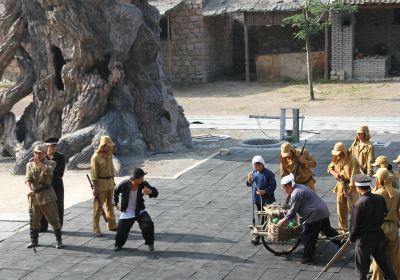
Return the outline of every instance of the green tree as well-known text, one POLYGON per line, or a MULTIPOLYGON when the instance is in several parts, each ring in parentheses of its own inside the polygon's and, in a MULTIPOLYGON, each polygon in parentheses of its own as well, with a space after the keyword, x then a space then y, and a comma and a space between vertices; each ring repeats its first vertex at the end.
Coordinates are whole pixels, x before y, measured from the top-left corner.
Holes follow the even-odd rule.
POLYGON ((341 13, 347 13, 351 14, 356 12, 357 8, 354 6, 345 4, 341 1, 329 2, 324 2, 320 0, 305 0, 301 5, 301 13, 293 15, 284 19, 284 23, 290 24, 298 30, 294 34, 295 38, 305 41, 308 81, 311 100, 315 100, 313 86, 313 69, 311 55, 311 39, 317 36, 324 31, 326 27, 330 25, 330 20, 332 12, 341 13))

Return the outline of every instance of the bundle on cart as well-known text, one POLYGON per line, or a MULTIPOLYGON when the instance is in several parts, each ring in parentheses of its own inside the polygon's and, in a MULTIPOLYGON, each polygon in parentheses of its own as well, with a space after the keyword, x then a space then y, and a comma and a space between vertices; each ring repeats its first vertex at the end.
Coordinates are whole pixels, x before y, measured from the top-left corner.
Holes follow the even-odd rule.
POLYGON ((298 237, 300 232, 298 224, 296 220, 294 219, 290 221, 286 225, 282 226, 278 225, 279 220, 285 216, 287 212, 286 208, 280 204, 273 204, 263 207, 267 215, 267 224, 268 222, 267 231, 267 235, 270 241, 286 241, 298 237))

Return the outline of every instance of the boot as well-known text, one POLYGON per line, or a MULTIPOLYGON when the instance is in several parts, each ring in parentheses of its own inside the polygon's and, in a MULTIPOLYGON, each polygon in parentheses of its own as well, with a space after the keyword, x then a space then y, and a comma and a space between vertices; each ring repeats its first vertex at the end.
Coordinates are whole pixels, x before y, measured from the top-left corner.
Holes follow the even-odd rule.
POLYGON ((64 246, 62 242, 62 236, 61 229, 54 229, 57 244, 56 245, 56 249, 60 249, 64 248, 64 246))
POLYGON ((38 230, 32 229, 30 229, 30 234, 31 242, 25 247, 28 248, 33 248, 38 246, 38 230))

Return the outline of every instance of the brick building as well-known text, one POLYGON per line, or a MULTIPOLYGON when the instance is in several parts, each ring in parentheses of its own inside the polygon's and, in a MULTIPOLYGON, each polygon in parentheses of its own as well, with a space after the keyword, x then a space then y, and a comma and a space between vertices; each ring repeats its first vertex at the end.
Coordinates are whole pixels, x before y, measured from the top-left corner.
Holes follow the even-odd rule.
POLYGON ((160 23, 161 30, 160 41, 160 49, 164 62, 164 68, 170 75, 173 81, 179 83, 203 83, 215 79, 229 72, 232 67, 233 60, 232 49, 232 25, 230 16, 223 16, 215 18, 208 18, 203 16, 203 8, 204 0, 149 0, 150 4, 158 8, 162 17, 160 23))
MULTIPOLYGON (((171 76, 173 81, 179 83, 202 83, 217 79, 226 74, 233 74, 237 76, 245 76, 248 81, 257 79, 262 80, 280 80, 288 70, 294 69, 292 74, 302 73, 298 79, 306 79, 306 71, 303 66, 299 69, 291 65, 292 58, 282 59, 283 54, 295 53, 295 60, 299 63, 305 59, 304 42, 293 38, 294 29, 284 24, 282 19, 300 10, 297 2, 293 0, 262 0, 258 1, 244 0, 150 0, 149 3, 159 9, 161 16, 160 26, 162 30, 160 47, 165 69, 171 76), (282 61, 290 61, 284 65, 276 65, 282 61), (270 57, 259 58, 266 55, 273 55, 270 57), (260 71, 263 68, 272 71, 260 71)), ((324 65, 324 44, 323 35, 313 41, 312 49, 322 51, 322 55, 316 57, 322 58, 322 70, 324 65)))
POLYGON ((393 0, 389 1, 381 0, 344 0, 349 4, 358 5, 358 12, 353 15, 345 14, 333 14, 331 32, 332 36, 331 53, 331 79, 346 80, 398 80, 400 75, 400 0, 393 0))

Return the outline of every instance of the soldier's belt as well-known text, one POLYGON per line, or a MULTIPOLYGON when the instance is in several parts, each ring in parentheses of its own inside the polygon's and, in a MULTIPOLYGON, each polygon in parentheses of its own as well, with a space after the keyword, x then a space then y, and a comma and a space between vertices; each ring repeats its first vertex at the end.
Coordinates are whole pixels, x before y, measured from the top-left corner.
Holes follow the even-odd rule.
POLYGON ((34 192, 37 193, 43 192, 44 191, 50 188, 52 186, 48 185, 41 185, 37 188, 34 188, 34 192))
POLYGON ((313 178, 313 176, 310 176, 309 179, 303 182, 299 182, 298 184, 305 185, 310 182, 313 178))
POLYGON ((96 178, 105 180, 109 179, 112 179, 113 177, 114 176, 101 177, 99 176, 96 178))

